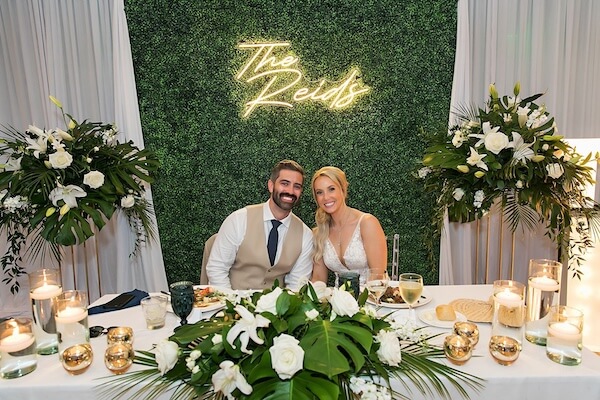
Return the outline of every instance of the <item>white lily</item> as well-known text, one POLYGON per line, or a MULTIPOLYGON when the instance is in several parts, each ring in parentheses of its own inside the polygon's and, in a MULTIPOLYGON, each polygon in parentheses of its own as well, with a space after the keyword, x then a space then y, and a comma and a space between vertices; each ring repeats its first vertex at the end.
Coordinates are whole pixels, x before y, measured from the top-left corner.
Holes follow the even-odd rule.
POLYGON ((28 131, 33 133, 37 135, 37 139, 27 138, 26 137, 26 141, 30 144, 25 148, 29 150, 34 150, 33 153, 36 158, 39 158, 39 154, 45 154, 47 150, 48 135, 43 131, 39 128, 30 125, 28 131))
POLYGON ((248 350, 247 347, 250 338, 257 344, 262 344, 265 342, 257 335, 257 329, 261 327, 268 327, 270 324, 270 320, 259 314, 255 315, 242 305, 238 304, 235 308, 235 311, 239 314, 241 318, 229 331, 226 338, 227 342, 235 349, 234 342, 239 335, 241 344, 241 351, 248 354, 252 354, 252 350, 248 350))
POLYGON ((63 200, 66 205, 70 208, 77 208, 77 197, 84 197, 88 194, 84 190, 79 187, 75 185, 70 185, 64 186, 57 182, 57 187, 50 192, 49 198, 56 207, 59 207, 58 201, 63 200))
POLYGON ((230 400, 236 399, 231 393, 237 388, 244 394, 249 395, 252 391, 252 387, 247 382, 245 378, 240 371, 240 367, 229 360, 224 360, 219 365, 221 369, 214 373, 211 379, 215 392, 222 392, 230 400))
POLYGON ((476 166, 486 171, 488 171, 488 167, 483 160, 484 157, 486 157, 486 154, 479 154, 475 148, 471 147, 470 148, 471 152, 469 157, 466 160, 469 165, 476 166))
POLYGON ((516 132, 512 132, 513 140, 508 147, 514 148, 513 159, 519 161, 524 162, 528 159, 531 160, 534 155, 533 151, 530 147, 536 142, 527 143, 523 140, 520 134, 516 132))
POLYGON ((517 111, 518 117, 519 126, 522 128, 526 123, 528 119, 528 115, 530 111, 531 110, 527 107, 518 107, 517 111))

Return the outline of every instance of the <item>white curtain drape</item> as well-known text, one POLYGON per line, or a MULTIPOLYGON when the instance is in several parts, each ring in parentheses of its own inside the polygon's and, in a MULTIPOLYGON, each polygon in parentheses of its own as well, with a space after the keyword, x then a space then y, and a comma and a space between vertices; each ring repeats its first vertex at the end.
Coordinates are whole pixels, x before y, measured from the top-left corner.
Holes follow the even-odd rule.
MULTIPOLYGON (((0 124, 24 131, 29 124, 47 128, 64 127, 60 111, 48 100, 51 94, 61 101, 66 111, 76 119, 116 123, 120 133, 119 141, 132 141, 139 147, 144 147, 128 32, 123 0, 1 0, 0 5, 0 119, 0 124)), ((137 288, 148 291, 160 291, 168 287, 159 240, 146 243, 136 257, 130 257, 134 239, 125 217, 114 218, 95 236, 82 245, 65 249, 62 265, 63 281, 66 289, 75 287, 88 290, 91 302, 105 293, 117 293, 137 288)), ((29 304, 27 276, 21 280, 23 287, 19 295, 13 296, 6 285, 0 284, 0 316, 19 314, 29 304)), ((28 271, 51 265, 34 263, 27 266, 28 271)), ((0 241, 0 253, 5 253, 5 238, 0 241)))
MULTIPOLYGON (((600 90, 600 2, 593 0, 459 0, 456 58, 451 103, 451 111, 460 105, 473 104, 482 106, 488 97, 488 85, 494 82, 500 94, 511 94, 515 82, 521 82, 521 95, 545 94, 538 102, 545 103, 549 112, 555 117, 559 133, 569 138, 599 138, 600 114, 596 109, 597 97, 600 90)), ((475 257, 486 255, 485 249, 487 226, 477 230, 475 223, 465 224, 447 223, 441 240, 440 263, 440 284, 482 283, 481 273, 475 283, 475 257), (479 246, 475 247, 479 235, 479 246)), ((530 258, 557 258, 556 250, 541 228, 536 232, 517 232, 515 254, 515 279, 526 282, 527 264, 530 258)), ((491 253, 487 253, 492 269, 498 270, 501 255, 508 255, 506 246, 512 241, 506 237, 500 250, 499 217, 492 222, 491 253)), ((503 271, 507 270, 508 256, 502 260, 503 271)))

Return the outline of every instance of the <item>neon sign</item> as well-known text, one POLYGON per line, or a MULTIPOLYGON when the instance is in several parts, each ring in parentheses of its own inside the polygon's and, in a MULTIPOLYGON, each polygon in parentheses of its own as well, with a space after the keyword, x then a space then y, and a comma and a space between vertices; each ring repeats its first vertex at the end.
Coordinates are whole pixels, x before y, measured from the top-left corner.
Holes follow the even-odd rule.
POLYGON ((275 53, 279 50, 291 45, 287 42, 268 42, 264 43, 242 43, 237 46, 241 49, 252 50, 253 53, 249 59, 242 67, 235 77, 239 80, 251 83, 263 78, 266 83, 255 98, 245 104, 244 117, 248 117, 258 106, 276 106, 292 108, 294 103, 309 101, 320 101, 327 105, 329 109, 341 109, 353 104, 358 96, 367 92, 371 89, 362 83, 358 69, 351 69, 344 78, 336 82, 329 82, 325 79, 321 79, 314 87, 305 86, 303 72, 297 68, 299 60, 296 56, 287 54, 278 57, 275 53))

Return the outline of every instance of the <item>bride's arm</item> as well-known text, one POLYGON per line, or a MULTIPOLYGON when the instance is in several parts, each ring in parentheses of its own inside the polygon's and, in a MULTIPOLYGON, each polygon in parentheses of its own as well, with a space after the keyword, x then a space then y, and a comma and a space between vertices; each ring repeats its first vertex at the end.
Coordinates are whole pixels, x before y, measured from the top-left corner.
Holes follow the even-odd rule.
POLYGON ((367 257, 367 263, 370 269, 376 271, 385 271, 387 267, 387 259, 388 255, 387 250, 387 241, 383 230, 378 220, 375 216, 368 214, 361 220, 361 237, 367 257))
POLYGON ((320 281, 325 282, 327 282, 328 274, 327 268, 324 263, 322 257, 318 262, 314 262, 313 265, 313 269, 311 281, 314 282, 320 281))

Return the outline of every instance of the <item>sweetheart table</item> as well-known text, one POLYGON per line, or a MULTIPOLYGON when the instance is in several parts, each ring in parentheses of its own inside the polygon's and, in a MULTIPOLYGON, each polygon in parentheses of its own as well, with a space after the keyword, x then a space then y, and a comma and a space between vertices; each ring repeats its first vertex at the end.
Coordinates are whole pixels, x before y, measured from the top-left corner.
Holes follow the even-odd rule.
MULTIPOLYGON (((480 393, 470 392, 471 399, 523 399, 562 400, 576 396, 581 399, 600 399, 600 357, 584 347, 582 364, 578 366, 564 366, 547 359, 544 347, 525 342, 519 358, 512 366, 502 366, 496 363, 488 353, 487 346, 491 332, 491 324, 479 322, 480 340, 475 348, 473 357, 465 365, 453 367, 485 379, 485 387, 480 393)), ((0 399, 49 400, 63 400, 72 397, 78 400, 99 400, 96 386, 105 380, 99 379, 111 375, 104 365, 103 356, 106 345, 106 335, 91 339, 94 355, 94 361, 88 370, 81 375, 71 376, 62 368, 57 355, 39 356, 37 369, 25 377, 9 380, 0 380, 0 399)), ((134 347, 139 350, 150 350, 154 343, 169 336, 180 321, 173 313, 167 313, 166 327, 156 330, 147 330, 141 307, 136 307, 89 316, 89 326, 131 326, 134 330, 134 347)), ((492 292, 492 285, 458 285, 454 286, 426 286, 425 289, 432 299, 428 304, 423 305, 415 310, 434 309, 436 305, 447 304, 454 299, 465 298, 488 300, 492 292)), ((426 326, 431 333, 443 333, 439 338, 440 342, 449 329, 426 326)), ((196 308, 188 320, 192 322, 206 316, 196 308)), ((92 305, 103 304, 117 295, 105 295, 92 305)), ((408 310, 398 310, 383 308, 379 312, 394 311, 408 318, 408 310)), ((405 393, 403 382, 395 381, 393 386, 405 393)), ((413 392, 411 399, 435 399, 421 396, 419 392, 413 392)), ((459 395, 451 390, 452 399, 460 399, 459 395)), ((145 368, 134 365, 131 370, 145 368)))

